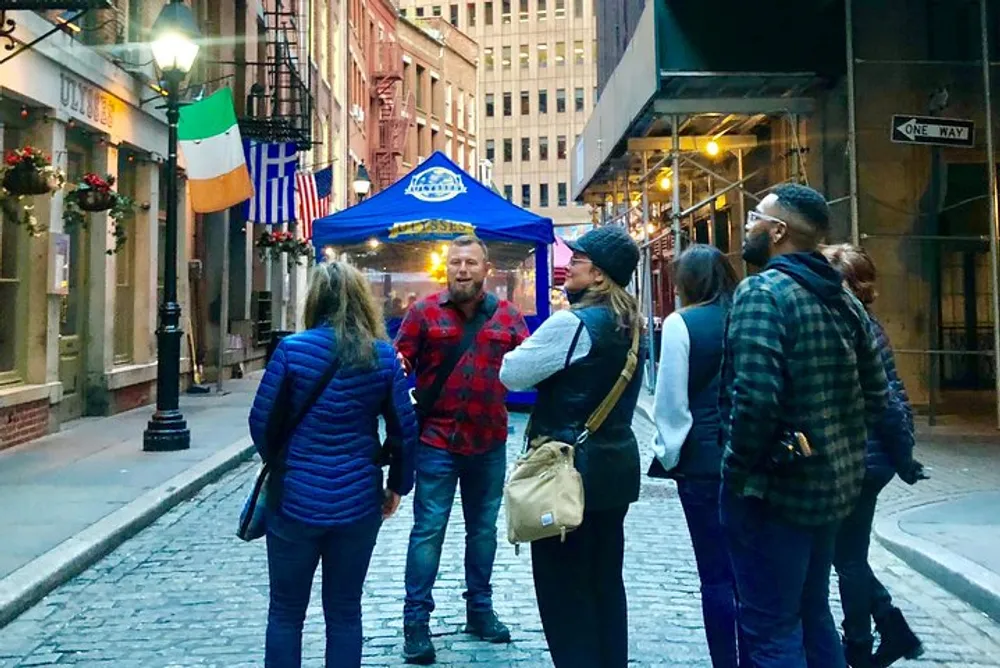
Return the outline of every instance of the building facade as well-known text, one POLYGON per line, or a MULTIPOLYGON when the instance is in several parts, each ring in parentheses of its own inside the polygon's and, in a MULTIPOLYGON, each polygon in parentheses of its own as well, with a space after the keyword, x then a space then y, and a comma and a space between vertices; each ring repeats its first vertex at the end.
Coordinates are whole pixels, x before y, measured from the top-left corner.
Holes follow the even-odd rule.
POLYGON ((416 19, 399 18, 398 33, 402 48, 403 86, 414 121, 408 125, 401 166, 405 172, 412 169, 435 151, 441 151, 469 173, 477 174, 479 151, 477 140, 478 104, 479 99, 477 73, 478 45, 469 37, 442 18, 416 19))
POLYGON ((988 119, 985 79, 995 102, 1000 33, 1000 6, 979 0, 872 2, 829 0, 805 7, 791 0, 750 3, 719 2, 711 14, 686 1, 601 3, 599 52, 616 55, 600 62, 600 100, 574 150, 573 197, 603 209, 605 221, 629 223, 640 239, 649 224, 649 299, 660 316, 673 307, 668 271, 675 247, 695 241, 715 243, 738 263, 746 211, 773 185, 787 181, 804 182, 824 192, 834 219, 832 240, 864 244, 878 266, 880 299, 873 306, 896 347, 898 365, 913 401, 930 420, 997 418, 997 220, 991 207, 987 165, 991 162, 987 125, 997 126, 997 111, 988 119), (958 145, 945 146, 906 134, 906 120, 921 116, 957 118, 973 128, 958 145), (769 31, 784 38, 747 49, 733 49, 747 29, 765 15, 769 31), (651 215, 643 218, 640 203, 645 191, 651 215))
POLYGON ((429 0, 401 0, 400 13, 413 20, 443 18, 478 42, 479 117, 478 132, 479 156, 492 162, 495 185, 510 201, 553 219, 558 226, 590 222, 590 210, 573 202, 570 196, 570 150, 596 103, 596 44, 594 3, 589 0, 516 0, 445 2, 429 0))

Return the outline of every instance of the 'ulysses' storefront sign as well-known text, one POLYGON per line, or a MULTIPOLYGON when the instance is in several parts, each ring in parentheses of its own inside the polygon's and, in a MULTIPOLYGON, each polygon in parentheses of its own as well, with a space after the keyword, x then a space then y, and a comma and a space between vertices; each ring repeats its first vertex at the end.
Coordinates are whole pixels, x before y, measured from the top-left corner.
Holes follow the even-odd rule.
POLYGON ((65 73, 60 73, 60 101, 61 107, 80 119, 108 130, 112 130, 114 117, 118 109, 119 101, 99 88, 70 76, 65 73))

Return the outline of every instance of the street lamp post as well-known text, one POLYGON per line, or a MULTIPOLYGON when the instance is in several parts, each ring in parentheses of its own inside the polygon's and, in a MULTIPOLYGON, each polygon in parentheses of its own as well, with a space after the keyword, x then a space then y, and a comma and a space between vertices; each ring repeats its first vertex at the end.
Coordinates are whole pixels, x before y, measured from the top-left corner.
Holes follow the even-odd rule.
POLYGON ((370 191, 372 183, 366 168, 363 163, 360 163, 357 170, 353 184, 353 189, 358 202, 363 201, 370 191))
POLYGON ((183 332, 180 326, 181 307, 177 300, 178 194, 177 156, 178 145, 177 128, 179 117, 179 86, 192 67, 199 49, 198 39, 200 35, 191 10, 179 0, 171 0, 161 11, 152 27, 153 41, 152 45, 153 57, 161 73, 166 94, 165 105, 168 124, 168 138, 164 286, 163 300, 159 308, 159 326, 157 330, 157 407, 143 435, 143 450, 148 451, 174 451, 190 448, 190 432, 179 408, 180 355, 183 332))

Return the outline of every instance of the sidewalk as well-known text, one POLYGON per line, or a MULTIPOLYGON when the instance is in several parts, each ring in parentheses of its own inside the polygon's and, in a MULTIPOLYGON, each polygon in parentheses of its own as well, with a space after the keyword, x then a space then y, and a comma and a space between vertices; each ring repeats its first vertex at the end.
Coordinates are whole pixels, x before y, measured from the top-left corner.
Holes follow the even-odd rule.
POLYGON ((61 432, 0 452, 0 506, 7 511, 0 515, 0 535, 8 537, 0 554, 0 627, 52 590, 120 545, 158 517, 252 455, 247 428, 247 415, 259 378, 259 372, 245 379, 228 381, 224 395, 181 395, 181 408, 191 432, 191 449, 177 452, 151 453, 142 452, 142 435, 154 407, 145 407, 110 417, 81 419, 66 424, 61 432))
MULTIPOLYGON (((909 487, 897 478, 881 493, 873 533, 879 542, 919 572, 994 619, 1000 622, 1000 432, 976 427, 965 429, 956 425, 930 427, 918 424, 915 457, 924 464, 930 479, 909 487)), ((651 421, 653 396, 643 392, 636 410, 651 421)))

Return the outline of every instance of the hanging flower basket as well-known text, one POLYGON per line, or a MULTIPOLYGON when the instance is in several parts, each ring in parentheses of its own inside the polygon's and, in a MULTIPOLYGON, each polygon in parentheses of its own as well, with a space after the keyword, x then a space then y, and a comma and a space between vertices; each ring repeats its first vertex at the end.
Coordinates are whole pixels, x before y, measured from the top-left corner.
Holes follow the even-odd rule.
POLYGON ((27 168, 13 168, 4 175, 3 185, 13 196, 32 196, 49 194, 58 188, 59 184, 55 175, 29 167, 27 168))
POLYGON ((286 231, 277 231, 275 232, 263 232, 257 240, 256 247, 262 260, 269 257, 276 260, 284 253, 288 255, 289 263, 299 265, 301 258, 309 258, 313 253, 312 248, 308 241, 295 238, 294 232, 286 231))
POLYGON ((110 210, 114 205, 118 196, 116 192, 103 192, 92 190, 89 190, 76 193, 75 198, 78 205, 83 211, 90 212, 100 212, 110 210))
POLYGON ((52 166, 50 158, 41 151, 29 146, 8 151, 0 167, 0 208, 5 216, 26 228, 30 236, 38 236, 47 229, 45 225, 40 225, 35 216, 33 203, 25 198, 52 193, 62 187, 65 179, 61 171, 52 166))
POLYGON ((127 243, 127 235, 125 221, 134 212, 135 204, 132 199, 112 190, 116 179, 110 175, 103 177, 93 173, 86 173, 78 183, 74 184, 72 192, 65 199, 63 213, 64 228, 68 231, 75 227, 86 228, 89 220, 87 213, 109 211, 109 216, 113 224, 112 230, 115 240, 115 248, 106 252, 110 255, 117 253, 127 243))

